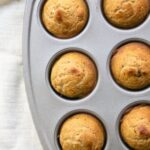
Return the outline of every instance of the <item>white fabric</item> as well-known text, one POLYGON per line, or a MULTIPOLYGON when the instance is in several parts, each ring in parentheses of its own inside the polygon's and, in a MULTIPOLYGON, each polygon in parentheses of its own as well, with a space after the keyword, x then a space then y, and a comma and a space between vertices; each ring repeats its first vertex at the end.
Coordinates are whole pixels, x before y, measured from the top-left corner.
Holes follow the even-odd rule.
POLYGON ((26 96, 23 77, 22 60, 22 31, 23 19, 25 0, 0 0, 0 150, 42 150, 38 137, 33 124, 26 96))
POLYGON ((0 5, 5 4, 11 1, 12 0, 0 0, 0 5))

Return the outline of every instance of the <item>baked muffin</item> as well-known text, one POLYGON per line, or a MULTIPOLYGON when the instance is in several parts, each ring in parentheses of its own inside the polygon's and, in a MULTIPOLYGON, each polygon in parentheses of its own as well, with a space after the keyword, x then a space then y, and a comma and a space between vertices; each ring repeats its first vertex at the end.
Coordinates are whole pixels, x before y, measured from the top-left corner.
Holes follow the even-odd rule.
POLYGON ((103 0, 103 8, 104 14, 108 21, 113 25, 120 28, 132 28, 137 26, 143 22, 146 18, 148 15, 150 11, 150 1, 148 0, 103 0))
POLYGON ((116 53, 112 56, 111 63, 111 68, 112 74, 117 83, 121 86, 130 90, 139 90, 148 87, 150 84, 150 47, 147 45, 143 43, 137 42, 133 42, 126 44, 117 49, 116 53))
POLYGON ((60 131, 60 137, 59 135, 60 144, 62 148, 62 150, 100 150, 103 148, 105 140, 105 131, 100 121, 94 117, 88 114, 82 113, 81 114, 77 114, 67 119, 63 124, 60 131))
POLYGON ((97 78, 97 70, 95 65, 91 59, 87 56, 79 52, 69 52, 60 56, 56 61, 52 67, 50 77, 51 84, 54 90, 59 94, 68 98, 76 99, 77 98, 82 98, 88 95, 94 88, 96 84, 97 78))
POLYGON ((149 105, 145 105, 145 106, 140 105, 133 108, 123 116, 120 126, 120 132, 123 139, 126 144, 130 147, 135 150, 150 150, 150 107, 149 105))
POLYGON ((45 27, 50 33, 59 38, 70 38, 76 35, 81 32, 87 23, 89 14, 88 12, 88 8, 86 3, 85 0, 47 0, 43 7, 42 16, 43 23, 45 27))

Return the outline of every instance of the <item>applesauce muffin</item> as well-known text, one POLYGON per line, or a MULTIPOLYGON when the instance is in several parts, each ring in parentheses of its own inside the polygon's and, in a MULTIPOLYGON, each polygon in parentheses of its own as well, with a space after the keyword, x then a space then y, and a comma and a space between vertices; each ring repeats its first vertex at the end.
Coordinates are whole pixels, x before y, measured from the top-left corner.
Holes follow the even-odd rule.
POLYGON ((60 130, 60 134, 59 139, 62 150, 102 150, 103 147, 105 142, 105 131, 102 124, 101 123, 98 119, 91 115, 83 113, 78 114, 74 115, 66 120, 63 124, 60 130))
POLYGON ((138 105, 140 106, 136 106, 129 110, 123 117, 121 121, 120 128, 120 133, 124 142, 130 147, 135 150, 150 150, 150 105, 138 105))
POLYGON ((83 29, 87 23, 89 15, 88 7, 85 1, 86 0, 47 0, 44 5, 42 13, 42 20, 45 27, 51 34, 59 38, 70 38, 80 33, 83 29))
POLYGON ((137 42, 131 42, 124 45, 117 49, 116 53, 112 56, 110 64, 111 70, 113 76, 115 81, 121 86, 130 90, 140 90, 149 86, 150 84, 150 46, 147 45, 143 43, 137 42))
POLYGON ((69 52, 60 56, 56 61, 52 67, 50 77, 51 84, 54 90, 59 94, 66 97, 66 98, 70 98, 74 99, 78 98, 82 98, 88 95, 94 88, 96 84, 97 80, 97 70, 95 65, 93 61, 87 56, 86 55, 79 52, 69 52))
POLYGON ((135 27, 142 23, 147 17, 149 15, 150 9, 150 1, 148 0, 103 0, 103 11, 105 16, 110 23, 115 26, 120 28, 124 28, 126 29, 135 27))

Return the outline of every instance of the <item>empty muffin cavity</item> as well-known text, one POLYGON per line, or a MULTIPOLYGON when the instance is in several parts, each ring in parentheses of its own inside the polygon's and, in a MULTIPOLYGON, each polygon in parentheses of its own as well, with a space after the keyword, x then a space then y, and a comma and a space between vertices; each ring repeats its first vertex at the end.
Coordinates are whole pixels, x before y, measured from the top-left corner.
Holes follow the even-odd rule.
POLYGON ((93 115, 89 113, 85 112, 77 112, 66 118, 63 121, 60 125, 57 133, 58 135, 57 137, 59 148, 63 150, 73 150, 71 149, 77 150, 82 149, 84 146, 84 150, 90 150, 88 149, 95 150, 101 150, 104 148, 106 141, 106 132, 102 122, 96 117, 93 115))
POLYGON ((82 32, 83 28, 84 29, 88 22, 89 16, 89 8, 87 2, 84 0, 75 0, 77 1, 72 0, 68 1, 69 0, 45 0, 42 5, 41 8, 40 15, 41 21, 44 27, 47 31, 49 33, 55 37, 63 39, 66 39, 71 38, 77 35, 82 32))
POLYGON ((138 26, 144 22, 148 16, 150 12, 150 1, 148 0, 102 0, 102 9, 104 16, 109 23, 114 26, 118 28, 125 29, 130 29, 138 26))
POLYGON ((142 90, 150 86, 150 60, 150 46, 146 43, 144 43, 140 41, 129 41, 116 48, 115 49, 110 59, 110 71, 112 76, 114 80, 119 86, 131 91, 137 91, 142 90))
POLYGON ((131 149, 140 150, 149 150, 150 140, 150 107, 149 103, 142 103, 141 101, 141 103, 130 107, 125 110, 122 115, 120 119, 119 127, 119 131, 121 139, 125 145, 127 147, 131 149))
POLYGON ((98 74, 97 70, 96 65, 90 57, 83 53, 75 50, 70 50, 69 52, 63 53, 56 57, 50 67, 49 73, 49 77, 50 84, 54 91, 60 96, 67 99, 74 100, 83 98, 89 95, 94 89, 97 83, 98 78, 98 74))

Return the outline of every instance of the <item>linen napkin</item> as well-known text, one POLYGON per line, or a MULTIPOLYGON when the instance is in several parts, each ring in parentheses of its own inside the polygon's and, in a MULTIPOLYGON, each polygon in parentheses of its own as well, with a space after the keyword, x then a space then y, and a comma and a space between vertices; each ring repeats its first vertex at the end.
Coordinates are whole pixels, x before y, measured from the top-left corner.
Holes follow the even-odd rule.
POLYGON ((22 40, 23 18, 24 12, 25 0, 0 0, 0 150, 43 150, 40 143, 35 129, 32 120, 30 112, 26 95, 23 77, 22 54, 22 40))

